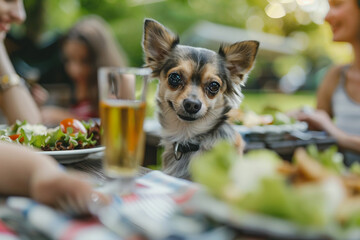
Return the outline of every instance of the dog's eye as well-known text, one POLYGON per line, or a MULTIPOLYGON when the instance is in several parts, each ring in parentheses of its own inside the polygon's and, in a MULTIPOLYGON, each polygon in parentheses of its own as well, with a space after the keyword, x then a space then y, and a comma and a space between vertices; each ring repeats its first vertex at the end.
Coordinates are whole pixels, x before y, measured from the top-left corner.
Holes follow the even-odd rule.
POLYGON ((181 76, 177 73, 171 73, 168 77, 168 82, 171 87, 176 88, 181 84, 182 80, 181 81, 181 76))
POLYGON ((218 92, 220 88, 220 84, 217 82, 211 82, 208 86, 208 91, 212 94, 214 95, 218 93, 216 92, 218 92))

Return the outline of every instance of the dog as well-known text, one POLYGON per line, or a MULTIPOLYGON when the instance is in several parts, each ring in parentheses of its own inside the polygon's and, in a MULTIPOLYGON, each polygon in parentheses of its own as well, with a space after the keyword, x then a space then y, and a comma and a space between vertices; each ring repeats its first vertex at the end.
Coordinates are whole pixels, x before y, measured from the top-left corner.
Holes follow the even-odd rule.
POLYGON ((232 142, 237 148, 240 154, 242 154, 245 144, 240 135, 235 131, 227 120, 229 111, 233 108, 238 108, 243 96, 240 89, 244 84, 248 75, 254 64, 259 45, 258 41, 244 41, 235 43, 231 45, 221 45, 217 53, 208 49, 182 45, 178 42, 180 38, 154 19, 145 19, 142 43, 145 61, 145 66, 152 69, 152 77, 159 79, 156 98, 158 120, 162 127, 161 140, 160 144, 165 148, 162 155, 163 171, 167 174, 180 178, 191 179, 191 175, 189 171, 189 163, 194 156, 210 149, 220 140, 224 139, 232 142))

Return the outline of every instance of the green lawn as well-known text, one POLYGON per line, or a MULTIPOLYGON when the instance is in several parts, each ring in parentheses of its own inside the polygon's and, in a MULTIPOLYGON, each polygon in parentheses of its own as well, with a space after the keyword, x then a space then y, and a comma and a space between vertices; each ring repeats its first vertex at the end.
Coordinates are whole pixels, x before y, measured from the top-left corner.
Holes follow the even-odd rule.
POLYGON ((251 109, 260 114, 264 107, 271 106, 275 107, 284 112, 294 109, 299 108, 306 105, 308 106, 315 107, 316 101, 316 96, 314 92, 301 92, 294 94, 275 93, 267 92, 253 92, 247 91, 249 92, 244 92, 244 98, 241 106, 251 109))

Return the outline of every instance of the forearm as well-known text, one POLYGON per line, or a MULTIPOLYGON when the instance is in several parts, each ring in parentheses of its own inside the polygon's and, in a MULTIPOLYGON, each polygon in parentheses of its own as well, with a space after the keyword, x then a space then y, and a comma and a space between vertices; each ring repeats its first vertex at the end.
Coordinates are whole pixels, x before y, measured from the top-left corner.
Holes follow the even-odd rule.
POLYGON ((24 147, 21 147, 14 144, 8 143, 0 143, 0 194, 7 195, 11 195, 30 196, 31 186, 30 188, 31 182, 35 174, 39 171, 45 171, 49 173, 49 174, 54 173, 55 174, 61 171, 56 162, 49 157, 45 155, 41 155, 30 150, 24 147))
POLYGON ((17 120, 24 121, 22 120, 27 120, 27 122, 34 124, 41 123, 41 115, 39 110, 37 106, 29 92, 25 86, 19 85, 10 88, 0 94, 0 100, 4 114, 6 115, 8 120, 8 124, 13 124, 17 120))
POLYGON ((360 136, 352 135, 346 133, 338 128, 334 125, 330 126, 326 126, 326 131, 328 132, 330 136, 334 137, 336 140, 338 145, 342 148, 354 151, 356 152, 360 152, 360 136))
POLYGON ((341 134, 338 134, 336 138, 339 146, 342 148, 354 151, 355 152, 360 153, 360 136, 352 135, 342 132, 341 134))
MULTIPOLYGON (((13 124, 17 119, 22 121, 26 120, 30 123, 41 123, 41 117, 40 112, 36 104, 28 90, 25 86, 20 84, 21 85, 14 86, 9 89, 5 90, 4 92, 0 92, 0 101, 2 109, 4 113, 7 117, 9 124, 13 124)), ((0 42, 0 76, 7 74, 15 74, 15 71, 6 52, 5 46, 1 40, 0 42)))

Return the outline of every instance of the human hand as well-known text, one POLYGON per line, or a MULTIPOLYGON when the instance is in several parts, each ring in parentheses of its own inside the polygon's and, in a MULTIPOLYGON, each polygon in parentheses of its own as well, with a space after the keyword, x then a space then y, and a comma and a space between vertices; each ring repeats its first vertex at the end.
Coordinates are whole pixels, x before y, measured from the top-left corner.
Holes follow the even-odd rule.
POLYGON ((63 119, 70 118, 76 118, 69 110, 61 107, 53 106, 45 106, 41 107, 41 116, 43 124, 48 125, 58 125, 63 119))
POLYGON ((47 90, 40 85, 38 84, 33 84, 31 88, 31 93, 36 103, 41 106, 42 105, 48 100, 49 96, 49 94, 47 90))
POLYGON ((63 172, 59 170, 57 173, 39 170, 34 175, 31 182, 31 197, 38 202, 63 210, 68 213, 74 215, 86 215, 92 213, 90 208, 92 203, 96 203, 98 205, 106 205, 110 203, 110 198, 107 196, 93 190, 89 182, 84 180, 84 176, 77 174, 63 172))
POLYGON ((332 127, 333 129, 334 125, 332 120, 330 117, 325 111, 321 110, 315 110, 312 112, 307 112, 309 113, 304 112, 300 112, 296 115, 298 120, 307 122, 310 130, 321 130, 329 132, 332 127))

